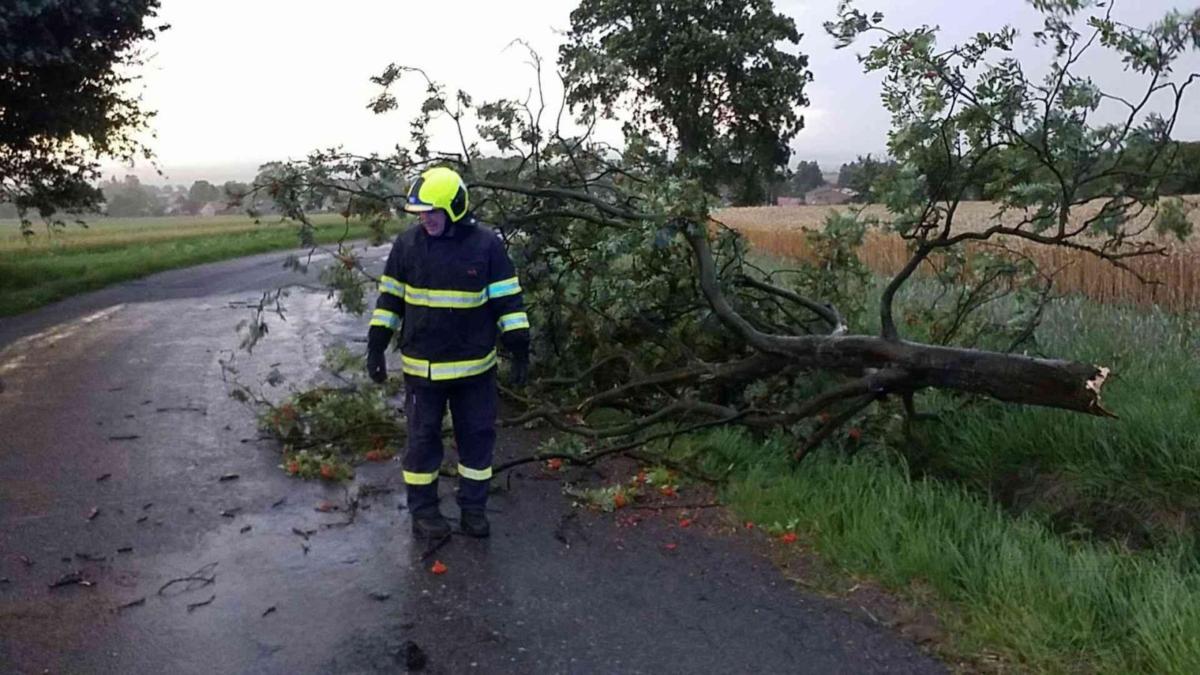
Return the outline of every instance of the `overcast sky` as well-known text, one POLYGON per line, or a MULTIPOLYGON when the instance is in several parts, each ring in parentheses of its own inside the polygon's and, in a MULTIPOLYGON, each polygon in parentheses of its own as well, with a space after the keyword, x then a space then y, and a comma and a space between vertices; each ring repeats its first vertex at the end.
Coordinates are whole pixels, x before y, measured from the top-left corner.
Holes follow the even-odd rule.
MULTIPOLYGON (((376 89, 367 79, 392 61, 419 66, 451 89, 464 88, 478 100, 525 94, 533 82, 524 49, 508 45, 519 37, 543 54, 551 81, 556 50, 575 2, 571 0, 466 0, 425 3, 391 0, 342 0, 338 3, 294 0, 163 0, 160 18, 173 26, 150 47, 150 64, 142 70, 145 104, 158 112, 152 144, 170 183, 189 183, 195 179, 248 179, 262 162, 303 156, 309 149, 339 145, 357 151, 384 150, 406 140, 407 122, 422 98, 418 83, 400 87, 401 110, 386 116, 375 116, 364 107, 376 89)), ((807 125, 794 142, 795 159, 816 159, 827 172, 860 154, 885 152, 888 117, 879 102, 879 78, 864 76, 856 59, 859 46, 837 51, 820 25, 833 17, 838 0, 776 0, 778 10, 793 17, 804 34, 799 49, 809 55, 814 80, 807 91, 811 104, 804 112, 807 125)), ((1027 38, 1016 55, 1033 66, 1037 60, 1027 37, 1040 26, 1038 15, 1022 0, 859 0, 864 11, 884 11, 891 26, 934 24, 943 27, 941 45, 1009 22, 1027 38)), ((1118 0, 1115 17, 1142 26, 1175 9, 1194 8, 1196 0, 1118 0)), ((1102 59, 1087 63, 1087 74, 1120 88, 1132 82, 1115 61, 1102 59)), ((1180 138, 1200 139, 1200 95, 1194 96, 1181 116, 1180 138)), ((1200 71, 1200 58, 1194 55, 1181 65, 1187 72, 1200 71)), ((136 173, 153 182, 162 181, 140 166, 136 173)), ((438 145, 453 150, 456 140, 446 136, 438 145)))

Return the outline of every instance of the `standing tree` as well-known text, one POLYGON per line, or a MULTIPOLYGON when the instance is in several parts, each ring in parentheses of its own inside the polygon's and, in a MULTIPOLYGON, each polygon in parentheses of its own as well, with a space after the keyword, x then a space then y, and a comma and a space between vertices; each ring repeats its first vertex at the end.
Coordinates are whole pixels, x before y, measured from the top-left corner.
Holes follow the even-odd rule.
POLYGON ((869 202, 876 200, 872 187, 878 182, 894 174, 897 167, 896 162, 891 160, 877 160, 869 154, 864 157, 860 156, 853 162, 844 164, 840 167, 837 186, 854 190, 858 193, 860 201, 869 202))
POLYGON ((808 192, 825 184, 824 176, 820 167, 816 161, 800 161, 796 168, 783 185, 780 194, 784 196, 791 196, 802 197, 808 192))
POLYGON ((803 89, 811 79, 806 56, 784 50, 799 43, 801 37, 792 18, 776 13, 771 0, 684 0, 666 3, 649 3, 638 0, 585 0, 571 13, 571 27, 559 54, 564 79, 570 83, 569 104, 610 115, 618 106, 632 114, 627 121, 627 135, 654 133, 666 138, 678 154, 678 163, 700 177, 708 191, 728 190, 735 205, 763 204, 769 186, 778 180, 790 157, 789 141, 804 127, 799 108, 807 104, 803 89))
POLYGON ((0 202, 12 202, 18 209, 26 227, 30 226, 26 214, 33 211, 49 221, 61 210, 76 212, 95 209, 103 198, 98 183, 100 158, 126 160, 150 154, 135 138, 152 117, 128 91, 133 78, 128 72, 140 60, 136 47, 166 27, 147 26, 159 7, 159 0, 98 0, 79 2, 67 0, 6 3, 0 23, 0 202))
POLYGON ((1185 195, 1195 195, 1200 194, 1200 141, 1180 142, 1174 164, 1174 170, 1163 187, 1164 194, 1185 195))
POLYGON ((112 217, 135 217, 155 215, 160 215, 161 211, 156 196, 142 184, 135 175, 126 175, 123 181, 118 182, 115 177, 101 186, 107 207, 105 214, 112 217))
POLYGON ((191 214, 196 214, 206 205, 213 202, 222 200, 224 197, 220 189, 210 183, 209 181, 201 179, 193 182, 192 186, 188 189, 187 196, 185 203, 185 210, 191 214))

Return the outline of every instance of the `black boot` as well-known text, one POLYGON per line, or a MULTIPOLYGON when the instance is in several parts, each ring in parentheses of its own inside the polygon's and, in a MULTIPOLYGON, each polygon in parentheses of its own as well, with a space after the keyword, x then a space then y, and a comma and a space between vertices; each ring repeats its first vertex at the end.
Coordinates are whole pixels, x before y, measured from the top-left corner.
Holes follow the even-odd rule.
POLYGON ((412 521, 413 534, 417 537, 434 540, 445 538, 451 535, 451 527, 440 512, 434 511, 429 513, 413 514, 412 521))
POLYGON ((460 519, 460 528, 463 534, 477 538, 487 538, 490 534, 490 526, 488 520, 484 511, 478 510, 466 510, 461 512, 460 519))

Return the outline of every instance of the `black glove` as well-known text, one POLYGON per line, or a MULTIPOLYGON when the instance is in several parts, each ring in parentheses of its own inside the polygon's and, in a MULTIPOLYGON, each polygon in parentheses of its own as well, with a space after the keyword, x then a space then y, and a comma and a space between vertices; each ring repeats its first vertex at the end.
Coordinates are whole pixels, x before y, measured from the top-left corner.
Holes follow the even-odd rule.
POLYGON ((367 372, 371 380, 381 384, 385 382, 387 378, 387 370, 385 353, 381 351, 370 350, 367 356, 367 372))
POLYGON ((526 385, 528 381, 528 376, 529 360, 528 355, 514 355, 509 378, 509 385, 512 387, 522 387, 526 385))

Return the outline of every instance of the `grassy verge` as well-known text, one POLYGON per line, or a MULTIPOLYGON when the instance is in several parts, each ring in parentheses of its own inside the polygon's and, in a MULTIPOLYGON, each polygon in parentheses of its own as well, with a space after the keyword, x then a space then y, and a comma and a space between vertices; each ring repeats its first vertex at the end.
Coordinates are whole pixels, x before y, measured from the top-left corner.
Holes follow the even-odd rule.
POLYGON ((1038 353, 1112 366, 1114 374, 1106 388, 1106 405, 1122 417, 1112 420, 985 401, 966 401, 935 393, 922 395, 922 408, 941 413, 940 421, 919 424, 907 436, 896 431, 898 410, 889 406, 858 422, 865 434, 857 456, 847 459, 832 442, 798 468, 790 460, 795 441, 757 439, 727 430, 692 439, 680 450, 704 463, 709 471, 729 471, 724 496, 741 517, 801 533, 826 562, 853 575, 873 578, 919 602, 928 592, 954 610, 945 614, 952 640, 948 653, 959 658, 994 653, 1021 671, 1200 673, 1200 386, 1200 317, 1102 306, 1071 299, 1052 306, 1036 336, 1038 353))
MULTIPOLYGON (((0 316, 17 314, 66 297, 161 271, 270 251, 296 247, 298 243, 295 227, 282 224, 255 224, 246 217, 210 219, 155 219, 99 222, 86 229, 72 229, 53 235, 40 233, 28 242, 21 240, 15 226, 5 227, 0 238, 0 316)), ((351 224, 348 228, 342 218, 324 217, 315 221, 317 241, 327 244, 344 238, 360 238, 369 235, 365 226, 351 224)))
POLYGON ((1031 513, 1060 532, 1075 537, 1109 539, 1135 549, 1172 547, 1181 544, 1196 546, 1200 529, 1200 363, 1200 317, 1105 307, 1081 301, 1066 301, 1052 308, 1037 335, 1039 350, 1045 354, 1105 365, 1114 369, 1105 394, 1106 405, 1121 416, 1115 421, 1050 410, 1015 407, 995 402, 980 402, 966 407, 943 396, 927 396, 926 406, 943 411, 942 423, 921 425, 904 450, 915 471, 958 482, 1003 504, 1012 513, 1031 513))
POLYGON ((949 629, 955 637, 952 651, 961 654, 997 653, 1020 669, 1047 672, 1155 672, 1188 673, 1200 671, 1200 577, 1167 553, 1131 554, 1111 545, 1067 542, 1031 517, 1011 518, 998 507, 960 487, 928 479, 914 479, 901 461, 875 454, 846 460, 823 453, 796 470, 790 463, 791 445, 780 441, 763 443, 732 431, 720 431, 690 441, 690 448, 714 468, 735 467, 724 494, 738 514, 760 523, 777 523, 804 535, 818 554, 846 572, 873 577, 900 592, 918 585, 956 606, 949 629))

